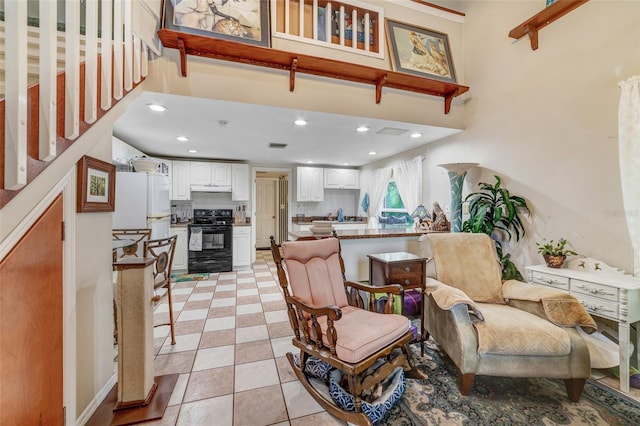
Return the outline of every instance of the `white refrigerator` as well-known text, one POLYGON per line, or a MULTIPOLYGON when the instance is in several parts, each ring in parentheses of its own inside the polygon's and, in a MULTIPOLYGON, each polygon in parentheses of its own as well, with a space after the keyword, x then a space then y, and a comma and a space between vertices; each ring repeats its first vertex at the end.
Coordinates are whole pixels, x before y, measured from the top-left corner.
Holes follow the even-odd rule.
POLYGON ((170 237, 170 189, 171 181, 166 175, 130 172, 116 172, 115 208, 112 225, 113 229, 133 229, 148 228, 152 229, 151 239, 166 238, 170 237))

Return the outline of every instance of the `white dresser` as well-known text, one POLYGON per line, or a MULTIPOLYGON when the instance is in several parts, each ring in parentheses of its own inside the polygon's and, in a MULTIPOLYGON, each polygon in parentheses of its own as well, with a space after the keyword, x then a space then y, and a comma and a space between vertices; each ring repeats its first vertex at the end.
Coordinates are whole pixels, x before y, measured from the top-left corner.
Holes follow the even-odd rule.
MULTIPOLYGON (((640 320, 640 280, 631 276, 612 271, 601 271, 591 272, 564 268, 560 269, 550 268, 544 265, 536 265, 525 268, 528 281, 533 284, 548 286, 568 292, 578 299, 590 314, 618 322, 620 369, 620 389, 624 392, 629 392, 629 356, 628 351, 623 349, 628 347, 630 339, 630 325, 640 320)), ((640 334, 637 335, 636 349, 640 344, 640 334)), ((638 362, 640 366, 640 351, 638 351, 638 362)))

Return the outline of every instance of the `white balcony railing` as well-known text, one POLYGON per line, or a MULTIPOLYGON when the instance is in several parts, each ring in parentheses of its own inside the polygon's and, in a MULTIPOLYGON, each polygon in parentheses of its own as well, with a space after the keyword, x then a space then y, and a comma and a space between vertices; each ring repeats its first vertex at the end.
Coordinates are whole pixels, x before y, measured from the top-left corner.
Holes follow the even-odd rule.
POLYGON ((339 1, 325 0, 271 0, 271 16, 273 37, 298 41, 332 48, 379 58, 384 58, 382 39, 384 35, 384 9, 355 0, 343 0, 339 1))

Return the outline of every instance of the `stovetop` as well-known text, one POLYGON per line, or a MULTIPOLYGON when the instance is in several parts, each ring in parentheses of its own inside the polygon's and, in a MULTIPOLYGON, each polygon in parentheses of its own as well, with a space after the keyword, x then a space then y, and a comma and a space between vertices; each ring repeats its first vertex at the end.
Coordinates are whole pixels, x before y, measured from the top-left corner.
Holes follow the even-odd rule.
POLYGON ((193 224, 204 224, 231 225, 233 222, 233 209, 193 209, 193 224))

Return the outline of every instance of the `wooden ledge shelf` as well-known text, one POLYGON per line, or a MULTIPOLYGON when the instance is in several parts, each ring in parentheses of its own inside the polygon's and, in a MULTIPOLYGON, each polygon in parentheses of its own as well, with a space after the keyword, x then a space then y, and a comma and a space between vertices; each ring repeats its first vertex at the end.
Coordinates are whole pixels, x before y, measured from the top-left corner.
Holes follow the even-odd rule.
POLYGON ((511 30, 508 37, 519 39, 525 35, 529 35, 532 51, 538 48, 538 31, 578 7, 587 2, 589 0, 557 0, 557 1, 529 19, 511 30))
POLYGON ((452 99, 468 91, 469 87, 407 74, 318 57, 284 51, 185 33, 160 28, 158 34, 165 48, 174 48, 180 50, 181 72, 183 76, 187 76, 187 55, 192 55, 284 70, 289 72, 289 90, 294 91, 296 72, 368 84, 375 86, 376 103, 380 103, 383 87, 441 97, 444 99, 444 113, 449 114, 452 99))

